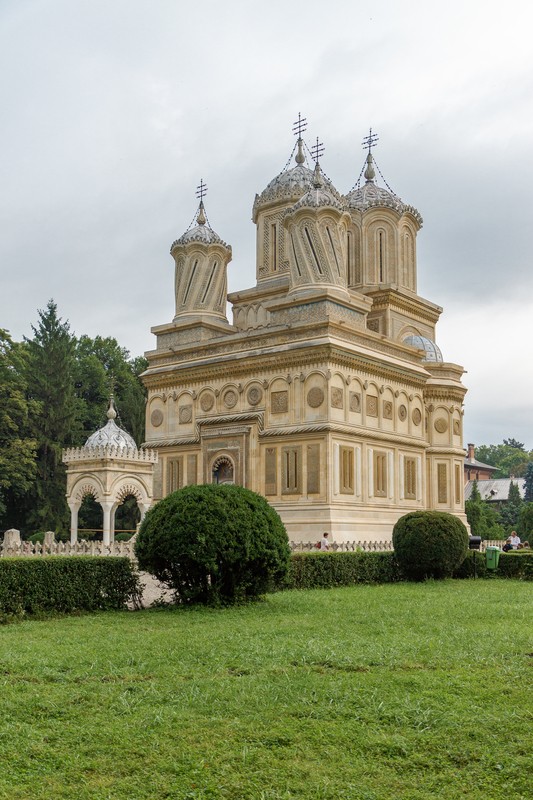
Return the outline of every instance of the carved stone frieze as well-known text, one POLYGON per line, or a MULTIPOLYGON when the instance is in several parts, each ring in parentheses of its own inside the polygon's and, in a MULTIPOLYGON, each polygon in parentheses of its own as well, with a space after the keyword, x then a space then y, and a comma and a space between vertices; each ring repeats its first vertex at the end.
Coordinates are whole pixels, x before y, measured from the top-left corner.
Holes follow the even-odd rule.
POLYGON ((282 413, 286 413, 288 410, 288 391, 275 391, 271 393, 271 411, 273 414, 282 413))
POLYGON ((361 394, 358 392, 349 392, 349 405, 350 411, 355 412, 361 412, 361 394))
POLYGON ((200 400, 200 404, 202 411, 206 412, 210 411, 213 407, 215 402, 215 398, 211 392, 204 392, 201 396, 200 400))
POLYGON ((307 401, 308 405, 312 408, 317 408, 321 406, 324 401, 324 394, 323 390, 319 387, 313 387, 308 391, 307 396, 307 401))
POLYGON ((342 389, 338 387, 331 387, 331 406, 334 408, 342 409, 343 407, 344 393, 342 389))
POLYGON ((366 398, 366 412, 367 416, 374 417, 378 417, 378 399, 376 396, 368 395, 366 398))
POLYGON ((191 422, 192 418, 192 405, 187 405, 179 407, 179 424, 187 424, 191 422))
POLYGON ((164 420, 163 412, 159 409, 154 409, 151 414, 150 419, 151 425, 154 427, 160 427, 164 420))
POLYGON ((247 395, 247 401, 251 406, 255 406, 259 404, 263 398, 263 394, 262 389, 258 386, 253 386, 248 389, 247 395))
POLYGON ((443 417, 438 417, 434 423, 434 427, 437 432, 441 434, 445 433, 448 429, 448 423, 447 419, 443 417))
POLYGON ((393 403, 390 401, 384 401, 383 404, 383 418, 386 419, 392 420, 393 416, 393 403))

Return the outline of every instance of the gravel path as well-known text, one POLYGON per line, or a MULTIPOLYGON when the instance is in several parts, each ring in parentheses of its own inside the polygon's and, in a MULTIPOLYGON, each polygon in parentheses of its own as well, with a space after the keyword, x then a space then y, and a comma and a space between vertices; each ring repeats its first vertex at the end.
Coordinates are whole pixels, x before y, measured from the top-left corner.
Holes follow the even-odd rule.
MULTIPOLYGON (((145 572, 140 572, 140 582, 144 587, 142 595, 142 605, 146 608, 151 606, 155 603, 172 603, 172 592, 166 588, 150 574, 145 572)), ((129 604, 130 610, 134 610, 133 604, 129 604)))

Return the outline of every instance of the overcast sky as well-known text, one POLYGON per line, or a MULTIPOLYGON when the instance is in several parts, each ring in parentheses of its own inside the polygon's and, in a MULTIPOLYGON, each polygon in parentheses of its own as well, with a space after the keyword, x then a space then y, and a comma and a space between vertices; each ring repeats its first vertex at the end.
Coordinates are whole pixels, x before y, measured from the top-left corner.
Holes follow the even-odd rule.
POLYGON ((113 336, 135 356, 156 346, 149 327, 170 321, 174 314, 173 265, 168 246, 188 227, 196 207, 195 188, 202 177, 209 187, 205 205, 214 230, 234 248, 228 276, 230 292, 255 284, 255 228, 250 217, 254 197, 284 166, 293 145, 292 124, 300 111, 308 120, 307 140, 324 142, 323 168, 340 192, 347 192, 357 180, 365 155, 360 145, 370 126, 380 136, 374 157, 394 192, 421 212, 425 223, 418 237, 419 294, 445 308, 436 335, 445 360, 464 365, 466 386, 465 440, 487 445, 513 436, 533 448, 533 364, 531 355, 533 310, 532 232, 533 224, 533 7, 523 1, 466 0, 446 2, 330 0, 326 2, 231 0, 0 0, 0 322, 17 340, 30 335, 38 313, 52 297, 76 334, 113 336))

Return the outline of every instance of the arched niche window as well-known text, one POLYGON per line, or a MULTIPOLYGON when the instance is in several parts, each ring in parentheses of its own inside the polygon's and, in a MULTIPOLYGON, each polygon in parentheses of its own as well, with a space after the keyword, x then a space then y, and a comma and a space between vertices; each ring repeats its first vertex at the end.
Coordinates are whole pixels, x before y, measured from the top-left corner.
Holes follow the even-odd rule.
POLYGON ((224 456, 217 459, 214 463, 212 469, 212 482, 216 484, 234 484, 234 467, 233 463, 229 457, 224 456))
POLYGON ((379 229, 377 233, 377 282, 380 284, 385 282, 386 262, 386 233, 383 229, 379 229))
POLYGON ((402 251, 402 264, 403 270, 402 279, 403 285, 409 288, 413 288, 413 279, 412 279, 414 267, 414 241, 411 232, 404 228, 401 239, 402 251))

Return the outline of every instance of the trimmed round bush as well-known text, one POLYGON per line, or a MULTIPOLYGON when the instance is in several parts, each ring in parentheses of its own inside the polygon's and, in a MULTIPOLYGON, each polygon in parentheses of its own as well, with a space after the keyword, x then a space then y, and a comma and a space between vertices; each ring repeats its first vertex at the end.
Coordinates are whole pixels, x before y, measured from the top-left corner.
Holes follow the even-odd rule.
POLYGON ((463 561, 468 551, 468 532, 461 520, 449 513, 437 511, 421 511, 410 513, 400 518, 395 525, 393 531, 393 545, 397 560, 406 577, 415 580, 423 580, 430 577, 435 578, 450 577, 463 561))
POLYGON ((146 515, 140 527, 135 547, 135 552, 140 569, 148 571, 175 591, 178 602, 225 605, 257 597, 282 583, 288 569, 290 553, 286 531, 278 514, 262 496, 240 486, 211 484, 188 486, 169 495, 154 506, 146 515))

